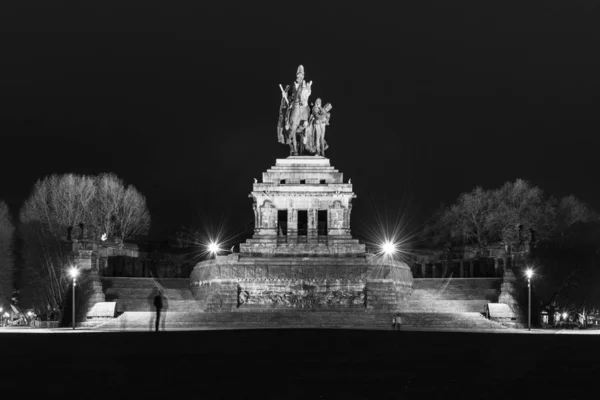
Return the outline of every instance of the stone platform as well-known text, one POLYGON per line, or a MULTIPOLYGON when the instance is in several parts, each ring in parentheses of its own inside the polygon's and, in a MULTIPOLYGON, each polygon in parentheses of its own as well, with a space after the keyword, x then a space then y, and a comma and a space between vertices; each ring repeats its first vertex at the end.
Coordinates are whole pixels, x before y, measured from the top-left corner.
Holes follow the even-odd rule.
POLYGON ((195 298, 207 312, 240 311, 274 311, 306 309, 322 310, 390 312, 401 310, 406 305, 412 289, 412 275, 408 266, 391 258, 376 257, 366 252, 365 246, 351 236, 350 226, 351 202, 356 197, 349 182, 343 182, 343 174, 330 165, 329 159, 317 156, 294 156, 277 160, 275 165, 262 174, 262 182, 254 182, 252 193, 255 228, 253 237, 240 245, 240 253, 201 262, 195 266, 190 278, 190 285, 195 298))
POLYGON ((205 311, 227 311, 303 309, 349 309, 359 311, 369 310, 384 311, 399 311, 406 306, 412 290, 412 277, 409 267, 399 262, 369 255, 351 258, 321 257, 296 258, 292 257, 247 257, 237 254, 200 262, 194 269, 190 278, 191 291, 205 311))

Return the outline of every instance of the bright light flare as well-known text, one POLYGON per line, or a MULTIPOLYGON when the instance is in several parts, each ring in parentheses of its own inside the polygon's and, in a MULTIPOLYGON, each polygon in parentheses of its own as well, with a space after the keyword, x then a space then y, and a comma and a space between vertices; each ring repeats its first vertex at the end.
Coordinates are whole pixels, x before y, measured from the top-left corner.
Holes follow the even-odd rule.
POLYGON ((562 316, 564 317, 562 318, 566 320, 568 315, 568 313, 567 312, 563 312, 562 316))
POLYGON ((5 312, 4 315, 5 319, 6 318, 10 317, 9 313, 5 312))
POLYGON ((390 256, 395 255, 398 250, 396 244, 390 241, 385 241, 381 246, 382 251, 385 255, 390 256))
POLYGON ((528 279, 531 279, 533 275, 533 271, 530 267, 529 269, 527 269, 525 273, 528 279))
POLYGON ((75 267, 71 267, 69 270, 69 276, 74 279, 79 275, 79 270, 75 267))
POLYGON ((221 251, 220 245, 216 242, 210 242, 208 245, 208 251, 212 254, 216 254, 220 251, 221 251))

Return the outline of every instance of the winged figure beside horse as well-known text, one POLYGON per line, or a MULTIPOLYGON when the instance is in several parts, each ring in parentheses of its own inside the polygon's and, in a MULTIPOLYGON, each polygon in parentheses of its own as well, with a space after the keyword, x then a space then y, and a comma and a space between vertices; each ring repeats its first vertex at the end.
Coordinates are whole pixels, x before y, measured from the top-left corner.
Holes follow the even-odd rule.
POLYGON ((299 65, 296 75, 296 81, 285 89, 280 85, 282 95, 277 132, 279 143, 290 145, 290 155, 301 155, 307 152, 313 153, 318 156, 324 156, 324 152, 328 147, 325 141, 325 128, 329 123, 331 104, 321 105, 321 99, 316 100, 312 110, 309 105, 309 98, 311 94, 312 81, 308 82, 304 81, 304 67, 299 65))

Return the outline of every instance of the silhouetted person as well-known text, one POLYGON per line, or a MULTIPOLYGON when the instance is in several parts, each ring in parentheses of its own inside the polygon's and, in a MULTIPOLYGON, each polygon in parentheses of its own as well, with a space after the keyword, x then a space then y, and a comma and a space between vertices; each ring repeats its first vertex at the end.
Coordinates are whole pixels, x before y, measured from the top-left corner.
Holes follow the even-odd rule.
POLYGON ((72 232, 73 228, 74 227, 70 226, 68 227, 67 228, 67 241, 72 241, 72 232))
POLYGON ((154 298, 154 303, 153 303, 156 309, 155 329, 158 333, 159 329, 159 326, 160 322, 161 312, 163 308, 163 299, 162 295, 159 291, 158 293, 154 298))

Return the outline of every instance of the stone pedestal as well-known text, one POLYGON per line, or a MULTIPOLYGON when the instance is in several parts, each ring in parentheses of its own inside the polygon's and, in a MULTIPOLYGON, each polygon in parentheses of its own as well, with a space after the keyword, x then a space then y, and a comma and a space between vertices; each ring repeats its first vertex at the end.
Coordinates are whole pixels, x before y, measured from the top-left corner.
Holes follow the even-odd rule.
POLYGON ((412 273, 407 265, 398 261, 381 259, 367 254, 365 245, 350 236, 351 202, 355 197, 350 183, 344 183, 342 174, 329 165, 329 160, 323 157, 308 156, 278 159, 275 166, 263 174, 262 182, 254 184, 251 196, 254 205, 256 229, 253 237, 240 245, 240 253, 205 261, 196 265, 190 277, 192 292, 204 311, 253 311, 315 309, 330 309, 359 312, 380 312, 397 311, 405 307, 412 288, 412 273), (318 236, 319 212, 327 213, 326 239, 318 236), (283 230, 278 222, 284 211, 287 212, 287 235, 283 235, 283 230), (306 223, 306 229, 299 230, 299 222, 306 223))
POLYGON ((501 290, 498 303, 508 304, 514 315, 512 321, 504 323, 506 325, 511 327, 524 328, 526 327, 526 319, 522 311, 519 301, 520 296, 519 295, 520 285, 513 272, 512 269, 506 268, 504 271, 503 281, 501 285, 501 290))
POLYGON ((343 182, 343 175, 331 166, 327 158, 311 156, 295 156, 277 160, 276 165, 263 174, 263 182, 255 183, 250 194, 255 212, 255 233, 253 238, 240 245, 240 253, 246 255, 268 255, 297 256, 315 255, 354 256, 365 253, 365 246, 351 236, 350 229, 351 201, 357 196, 353 193, 351 184, 343 182), (318 240, 318 211, 327 211, 327 235, 325 240, 318 240), (278 237, 279 233, 283 233, 278 224, 278 211, 287 210, 287 231, 285 237, 278 237), (307 230, 300 237, 298 229, 298 211, 307 212, 307 230))
POLYGON ((86 299, 86 309, 91 309, 96 303, 105 301, 105 296, 103 291, 99 273, 99 260, 97 244, 90 240, 77 240, 73 242, 73 249, 74 261, 80 272, 79 280, 84 292, 86 299))
POLYGON ((205 311, 237 311, 313 309, 332 309, 350 311, 399 311, 405 309, 409 297, 412 292, 412 275, 408 266, 403 263, 366 255, 354 258, 328 258, 319 257, 309 258, 247 257, 235 254, 198 263, 190 276, 190 284, 195 298, 205 311))

